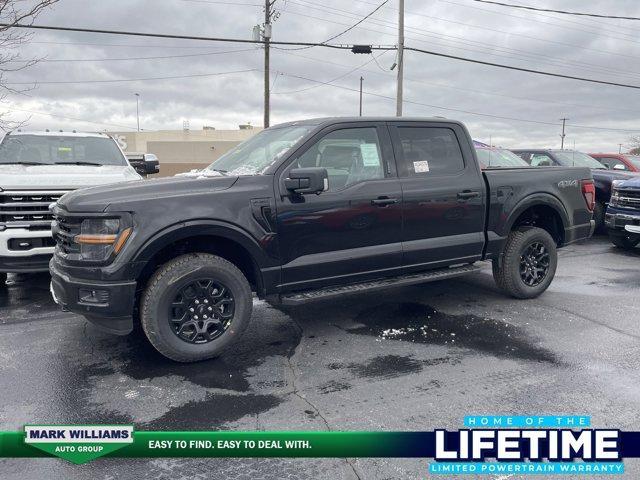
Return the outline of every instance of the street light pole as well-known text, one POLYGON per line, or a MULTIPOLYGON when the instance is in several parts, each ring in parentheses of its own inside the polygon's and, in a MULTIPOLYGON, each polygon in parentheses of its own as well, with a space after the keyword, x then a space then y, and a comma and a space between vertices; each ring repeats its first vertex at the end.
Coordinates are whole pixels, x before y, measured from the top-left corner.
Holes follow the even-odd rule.
POLYGON ((360 118, 362 116, 363 108, 363 89, 362 91, 363 85, 363 78, 361 75, 360 80, 359 100, 359 114, 360 118))
POLYGON ((140 94, 138 93, 133 94, 136 96, 136 110, 137 126, 137 130, 139 133, 140 129, 139 108, 139 100, 140 94))
POLYGON ((403 108, 403 72, 404 36, 404 0, 399 0, 398 38, 398 44, 397 65, 398 69, 397 74, 397 87, 396 116, 401 117, 403 108))

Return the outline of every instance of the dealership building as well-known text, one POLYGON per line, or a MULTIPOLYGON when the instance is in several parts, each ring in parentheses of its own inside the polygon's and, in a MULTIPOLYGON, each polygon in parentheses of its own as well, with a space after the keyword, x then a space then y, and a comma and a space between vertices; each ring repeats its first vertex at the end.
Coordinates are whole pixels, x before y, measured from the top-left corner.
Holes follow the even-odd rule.
POLYGON ((218 130, 212 127, 205 126, 202 130, 192 130, 188 129, 129 132, 108 132, 119 144, 126 153, 138 152, 155 154, 160 162, 160 176, 169 176, 194 169, 200 169, 210 164, 236 145, 256 134, 262 129, 248 125, 239 125, 238 130, 218 130))

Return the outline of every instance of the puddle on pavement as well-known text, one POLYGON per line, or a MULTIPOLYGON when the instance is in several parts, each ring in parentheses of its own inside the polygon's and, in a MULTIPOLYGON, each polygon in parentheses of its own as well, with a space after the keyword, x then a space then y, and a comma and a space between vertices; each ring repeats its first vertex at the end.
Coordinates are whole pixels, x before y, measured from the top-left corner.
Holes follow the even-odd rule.
POLYGON ((365 326, 348 329, 350 333, 375 336, 383 341, 396 340, 428 344, 445 345, 475 350, 479 352, 503 358, 513 358, 531 361, 557 363, 557 359, 553 352, 535 345, 522 329, 503 321, 471 315, 452 315, 437 311, 429 306, 417 303, 385 303, 365 310, 355 317, 354 321, 365 326))
POLYGON ((277 396, 271 395, 248 394, 244 395, 232 395, 208 394, 206 400, 188 403, 172 409, 163 416, 145 424, 145 428, 154 429, 174 430, 178 429, 183 430, 195 429, 200 430, 209 428, 224 429, 222 425, 239 419, 245 416, 260 414, 275 407, 282 401, 277 396))
MULTIPOLYGON (((335 363, 329 364, 328 368, 333 370, 346 369, 356 376, 362 378, 387 379, 420 372, 424 367, 445 364, 456 364, 460 362, 459 358, 453 357, 443 357, 419 360, 411 356, 391 355, 383 355, 372 358, 362 363, 347 363, 349 364, 335 363)), ((325 389, 328 385, 329 391, 324 391, 320 388, 321 393, 328 393, 335 390, 331 390, 330 384, 325 384, 325 389)))

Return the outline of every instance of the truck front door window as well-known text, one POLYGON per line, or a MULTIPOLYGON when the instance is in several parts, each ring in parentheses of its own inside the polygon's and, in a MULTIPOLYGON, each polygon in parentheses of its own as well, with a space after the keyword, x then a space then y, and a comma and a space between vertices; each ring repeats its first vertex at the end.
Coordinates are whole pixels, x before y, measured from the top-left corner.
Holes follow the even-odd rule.
POLYGON ((352 128, 337 130, 327 134, 298 158, 296 165, 302 167, 322 167, 327 169, 329 181, 329 191, 335 191, 366 180, 379 179, 385 178, 379 139, 375 128, 352 128))

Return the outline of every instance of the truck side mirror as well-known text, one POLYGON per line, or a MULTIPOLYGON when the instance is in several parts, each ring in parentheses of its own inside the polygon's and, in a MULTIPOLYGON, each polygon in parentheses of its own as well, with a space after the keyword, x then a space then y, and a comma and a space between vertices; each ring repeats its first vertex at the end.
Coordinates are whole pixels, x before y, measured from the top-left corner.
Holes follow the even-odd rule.
POLYGON ((284 185, 287 190, 293 193, 304 194, 319 193, 328 189, 328 173, 326 168, 316 167, 308 167, 306 168, 298 168, 292 169, 289 173, 289 177, 284 180, 284 185))
POLYGON ((142 164, 145 175, 150 175, 159 173, 159 160, 155 154, 145 153, 143 156, 143 162, 142 164))

